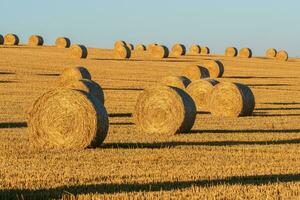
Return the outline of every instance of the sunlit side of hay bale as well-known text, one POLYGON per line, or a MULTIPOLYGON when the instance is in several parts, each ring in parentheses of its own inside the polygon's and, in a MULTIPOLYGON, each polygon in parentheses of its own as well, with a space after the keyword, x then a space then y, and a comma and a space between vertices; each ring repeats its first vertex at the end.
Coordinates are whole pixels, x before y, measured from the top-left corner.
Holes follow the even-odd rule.
POLYGON ((60 74, 59 78, 60 86, 63 86, 67 83, 73 80, 87 79, 91 80, 91 75, 88 70, 84 67, 80 66, 76 67, 73 67, 67 68, 60 74))
POLYGON ((134 50, 134 45, 129 43, 127 43, 127 47, 132 51, 134 50))
POLYGON ((69 48, 71 46, 71 42, 69 38, 63 37, 58 37, 55 42, 56 47, 63 48, 69 48))
POLYGON ((218 60, 203 60, 199 65, 204 67, 208 70, 209 74, 209 77, 212 78, 221 78, 223 76, 224 72, 224 66, 222 62, 218 60))
POLYGON ((172 49, 171 50, 172 55, 177 57, 180 56, 185 55, 186 53, 186 47, 182 44, 178 44, 180 43, 173 45, 172 49))
POLYGON ((19 39, 17 35, 15 34, 9 33, 11 34, 6 34, 4 37, 4 44, 7 45, 18 45, 19 43, 19 39))
POLYGON ((283 61, 288 61, 288 59, 289 57, 287 52, 283 50, 282 50, 278 52, 276 56, 276 59, 283 61))
POLYGON ((127 59, 131 57, 131 51, 126 45, 124 46, 120 46, 114 50, 115 52, 115 58, 120 59, 127 59))
POLYGON ((75 44, 70 47, 70 52, 72 53, 70 53, 73 58, 87 58, 88 54, 88 49, 83 45, 75 44))
POLYGON ((123 46, 127 46, 126 42, 122 40, 119 40, 115 42, 114 45, 115 50, 116 49, 123 46))
POLYGON ((240 48, 239 55, 240 57, 245 58, 251 58, 252 57, 252 53, 251 49, 247 48, 242 48, 241 50, 240 48))
POLYGON ((209 55, 210 53, 210 49, 207 47, 201 47, 201 49, 200 54, 203 55, 209 55))
POLYGON ((189 54, 193 55, 197 55, 201 53, 201 47, 198 45, 194 44, 190 46, 189 50, 189 54))
POLYGON ((42 46, 44 43, 44 41, 42 37, 38 35, 33 35, 29 37, 28 44, 30 46, 42 46))
POLYGON ((159 44, 153 43, 149 44, 147 47, 147 51, 149 51, 151 53, 154 48, 155 47, 159 44))
POLYGON ((153 47, 152 46, 151 53, 152 57, 157 58, 155 59, 160 59, 167 58, 169 55, 169 51, 167 47, 163 45, 157 45, 153 47))
POLYGON ((269 48, 266 52, 266 57, 271 58, 275 58, 277 54, 277 50, 273 48, 269 48))
POLYGON ((208 69, 203 66, 196 64, 190 64, 190 65, 186 67, 182 70, 181 75, 186 77, 192 81, 193 81, 205 78, 209 78, 209 73, 208 69))
POLYGON ((145 51, 146 51, 146 46, 142 44, 137 44, 135 48, 135 50, 140 52, 145 51))
POLYGON ((238 51, 236 47, 229 47, 227 48, 226 48, 225 52, 225 56, 232 57, 236 57, 238 55, 238 51))
POLYGON ((169 76, 162 78, 160 82, 160 84, 167 86, 170 86, 179 88, 185 90, 186 88, 191 82, 189 79, 183 76, 169 76))

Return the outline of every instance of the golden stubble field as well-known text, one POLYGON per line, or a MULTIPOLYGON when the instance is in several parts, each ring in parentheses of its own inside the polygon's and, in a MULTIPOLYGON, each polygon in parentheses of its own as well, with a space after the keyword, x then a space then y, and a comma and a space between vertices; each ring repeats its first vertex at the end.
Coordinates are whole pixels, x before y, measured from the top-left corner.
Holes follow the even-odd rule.
POLYGON ((228 58, 221 55, 172 57, 162 60, 154 60, 147 54, 134 54, 130 60, 115 60, 113 50, 105 49, 89 49, 88 59, 71 59, 67 49, 60 49, 53 47, 0 47, 0 197, 39 198, 79 198, 86 199, 113 198, 132 199, 155 198, 166 199, 170 198, 181 199, 299 199, 300 193, 300 59, 293 58, 288 62, 280 62, 275 60, 255 57, 250 59, 228 58), (171 136, 145 134, 136 130, 132 117, 136 99, 144 88, 154 84, 163 77, 169 75, 180 75, 180 71, 188 64, 203 59, 219 59, 225 64, 225 74, 221 80, 241 82, 250 86, 256 96, 256 108, 253 116, 240 118, 216 118, 200 112, 191 133, 171 136), (87 67, 95 80, 103 87, 106 99, 105 105, 109 113, 110 121, 109 135, 101 148, 78 151, 69 151, 37 152, 30 149, 26 122, 27 112, 34 100, 46 91, 56 88, 58 76, 65 68, 80 65, 87 67))

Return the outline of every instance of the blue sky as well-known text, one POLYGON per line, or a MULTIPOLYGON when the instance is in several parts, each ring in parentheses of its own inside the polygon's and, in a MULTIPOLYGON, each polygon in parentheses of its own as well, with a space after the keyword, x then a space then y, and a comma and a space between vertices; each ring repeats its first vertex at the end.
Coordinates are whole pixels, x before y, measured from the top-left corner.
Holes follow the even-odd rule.
POLYGON ((227 46, 249 47, 253 50, 255 55, 262 55, 268 47, 273 47, 278 49, 286 49, 291 56, 300 56, 300 27, 299 23, 300 17, 300 0, 281 1, 283 0, 254 0, 250 1, 232 0, 223 1, 211 0, 154 0, 150 1, 136 0, 113 0, 109 1, 99 0, 46 0, 42 1, 36 0, 17 1, 7 0, 1 0, 1 16, 0 34, 4 35, 10 31, 19 35, 22 42, 27 42, 27 38, 32 34, 39 34, 43 36, 46 43, 53 44, 56 36, 67 36, 75 43, 81 43, 91 47, 112 47, 115 40, 121 39, 135 44, 140 43, 148 44, 154 42, 164 44, 170 47, 172 44, 180 42, 188 46, 193 43, 209 46, 213 52, 222 53, 227 46))

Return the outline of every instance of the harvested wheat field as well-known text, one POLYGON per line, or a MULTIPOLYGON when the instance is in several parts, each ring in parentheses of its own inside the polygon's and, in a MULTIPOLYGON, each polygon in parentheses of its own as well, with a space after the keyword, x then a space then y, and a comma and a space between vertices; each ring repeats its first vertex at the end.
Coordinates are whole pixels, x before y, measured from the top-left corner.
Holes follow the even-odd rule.
MULTIPOLYGON (((287 61, 257 57, 248 59, 221 55, 191 55, 159 59, 153 57, 146 52, 133 53, 129 59, 117 59, 113 49, 103 49, 89 48, 87 59, 72 58, 68 49, 46 46, 37 48, 21 45, 8 48, 0 46, 0 198, 42 199, 160 199, 297 199, 300 194, 300 58, 291 58, 287 61), (181 76, 182 69, 194 63, 201 63, 205 59, 219 60, 224 66, 224 75, 215 80, 246 84, 251 89, 255 97, 255 108, 252 116, 242 117, 218 117, 205 112, 198 112, 193 127, 187 134, 170 134, 150 133, 136 127, 134 117, 136 101, 146 88, 154 86, 166 76, 181 76), (29 144, 30 138, 29 127, 27 123, 31 106, 38 98, 48 91, 55 91, 60 85, 60 75, 67 67, 85 66, 89 71, 93 80, 99 84, 104 92, 105 104, 109 120, 109 129, 105 140, 99 147, 91 148, 62 149, 58 150, 32 149, 29 144)), ((170 108, 170 112, 177 109, 169 105, 165 107, 159 100, 152 105, 157 111, 170 108)), ((157 99, 164 99, 168 96, 160 96, 159 91, 151 91, 157 99)), ((50 115, 61 113, 52 101, 53 108, 50 115)), ((58 129, 65 129, 61 118, 58 129)), ((171 116, 177 119, 171 112, 167 120, 173 122, 171 116)), ((74 96, 79 96, 86 100, 82 94, 74 92, 74 96)), ((79 141, 77 146, 90 144, 90 140, 83 144, 79 141)), ((69 95, 63 102, 73 101, 69 95)), ((157 118, 165 119, 158 111, 157 118)), ((74 102, 73 110, 79 106, 74 102)), ((97 116, 90 116, 90 121, 97 116)), ((177 100, 176 105, 181 103, 177 100)))

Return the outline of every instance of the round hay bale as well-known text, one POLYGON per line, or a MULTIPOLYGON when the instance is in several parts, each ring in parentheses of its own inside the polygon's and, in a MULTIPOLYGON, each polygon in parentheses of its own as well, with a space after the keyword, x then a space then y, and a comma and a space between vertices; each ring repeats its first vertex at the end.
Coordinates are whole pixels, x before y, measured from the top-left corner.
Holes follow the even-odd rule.
POLYGON ((134 118, 137 126, 140 130, 146 133, 153 134, 158 133, 162 134, 166 134, 185 133, 190 131, 195 121, 196 115, 196 109, 195 104, 192 99, 187 93, 182 90, 178 88, 165 86, 156 86, 143 91, 138 98, 135 108, 134 118))
POLYGON ((131 57, 131 50, 126 46, 119 46, 119 47, 115 49, 115 57, 118 59, 127 59, 131 57))
POLYGON ((245 58, 251 58, 252 57, 252 53, 251 49, 247 48, 242 48, 241 50, 240 48, 239 55, 240 57, 245 58))
POLYGON ((108 117, 105 107, 92 95, 82 91, 61 88, 59 89, 53 90, 46 93, 36 100, 29 115, 28 125, 29 129, 29 137, 31 144, 35 147, 39 147, 48 149, 83 149, 89 147, 97 147, 102 144, 105 139, 106 138, 109 126, 108 117))
POLYGON ((209 78, 209 73, 208 69, 203 66, 197 65, 198 64, 193 64, 184 68, 181 74, 181 75, 186 77, 192 81, 193 81, 205 78, 209 78))
POLYGON ((155 46, 151 49, 151 53, 153 57, 158 59, 167 58, 169 55, 169 51, 167 47, 162 45, 157 45, 155 46))
POLYGON ((63 86, 66 88, 72 89, 79 90, 89 93, 96 97, 103 105, 104 103, 104 94, 102 89, 100 85, 97 83, 89 79, 80 79, 78 80, 72 80, 65 82, 63 82, 63 86))
POLYGON ((252 115, 255 105, 255 99, 253 94, 250 88, 245 85, 240 84, 236 83, 225 82, 221 82, 215 86, 212 92, 210 104, 210 111, 213 116, 229 117, 248 116, 252 115))
POLYGON ((174 44, 172 48, 171 52, 172 50, 172 55, 177 56, 181 56, 186 54, 186 47, 182 44, 175 44, 175 46, 174 44))
POLYGON ((283 61, 287 61, 289 57, 287 52, 283 50, 282 50, 278 52, 276 56, 276 59, 283 61))
POLYGON ((132 52, 134 49, 134 45, 129 43, 128 42, 127 46, 132 52))
POLYGON ((201 55, 209 55, 210 53, 210 49, 207 47, 201 47, 201 52, 200 50, 201 55))
POLYGON ((233 47, 228 47, 227 49, 226 47, 225 54, 226 56, 231 57, 236 57, 238 55, 238 51, 237 48, 233 47))
POLYGON ((88 70, 84 67, 80 66, 76 67, 73 67, 65 69, 60 75, 59 77, 60 79, 60 85, 62 86, 66 85, 66 83, 72 80, 88 79, 91 80, 91 75, 88 70))
POLYGON ((4 38, 0 33, 0 45, 3 45, 4 43, 4 38))
POLYGON ((87 58, 88 54, 88 50, 87 49, 84 45, 75 44, 71 46, 70 49, 71 54, 73 58, 87 58))
POLYGON ((147 51, 153 52, 152 51, 152 49, 159 44, 153 43, 151 45, 150 43, 147 47, 147 51))
POLYGON ((71 42, 69 38, 64 37, 60 37, 56 39, 55 43, 56 47, 63 48, 69 48, 71 46, 71 42))
POLYGON ((224 66, 222 62, 218 60, 206 60, 204 61, 201 62, 203 63, 199 64, 203 66, 208 70, 209 74, 209 77, 212 78, 221 78, 224 72, 224 66))
POLYGON ((19 39, 17 35, 10 33, 11 34, 6 34, 4 37, 4 44, 7 45, 18 45, 19 43, 19 39))
POLYGON ((138 44, 137 46, 136 44, 135 50, 138 51, 146 51, 146 46, 142 44, 138 44))
POLYGON ((121 40, 119 40, 115 42, 114 47, 116 49, 123 46, 127 46, 126 42, 121 40))
POLYGON ((211 79, 201 79, 194 81, 186 88, 186 92, 191 96, 195 103, 197 108, 197 111, 209 111, 209 105, 211 97, 212 92, 215 85, 219 83, 218 81, 211 79))
POLYGON ((277 50, 273 48, 269 48, 266 52, 266 57, 271 58, 275 58, 277 54, 277 50))
POLYGON ((189 54, 193 55, 197 55, 201 53, 201 47, 199 45, 193 44, 195 45, 190 46, 189 50, 189 54))
POLYGON ((44 43, 44 41, 42 37, 38 35, 34 35, 30 36, 28 41, 28 45, 33 46, 42 46, 44 43))
POLYGON ((169 76, 162 78, 162 80, 160 82, 162 85, 174 87, 179 88, 185 90, 185 88, 192 82, 189 79, 183 76, 169 76))

